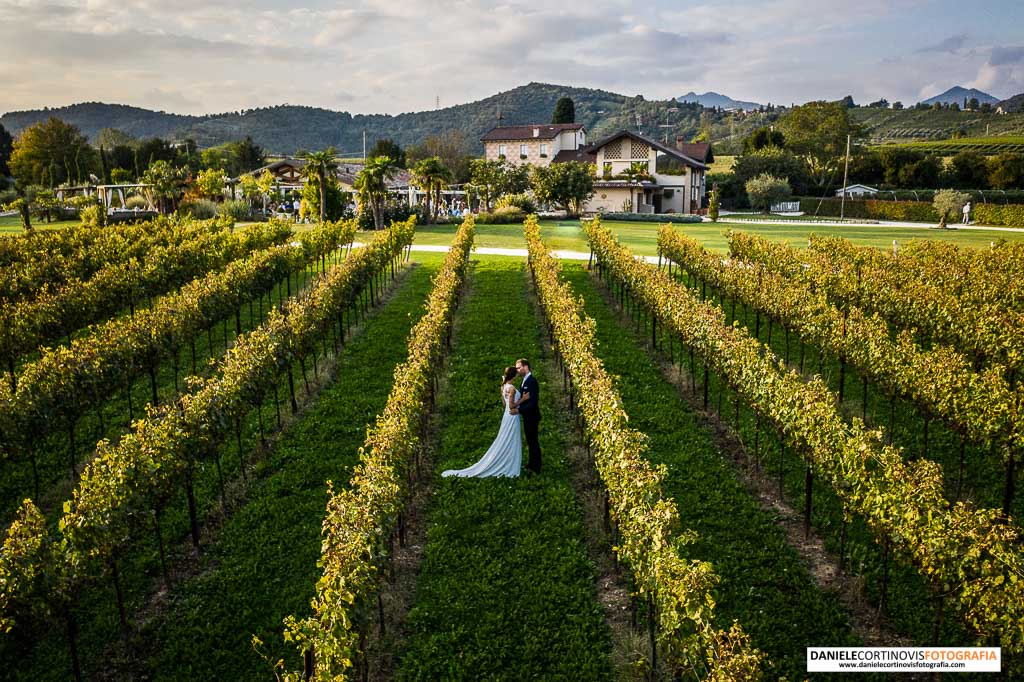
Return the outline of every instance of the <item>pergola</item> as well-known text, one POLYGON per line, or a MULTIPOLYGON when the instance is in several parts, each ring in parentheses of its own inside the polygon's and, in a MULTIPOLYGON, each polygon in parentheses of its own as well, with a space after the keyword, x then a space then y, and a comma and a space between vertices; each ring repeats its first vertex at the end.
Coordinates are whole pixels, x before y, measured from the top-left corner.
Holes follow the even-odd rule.
MULTIPOLYGON (((112 207, 112 201, 115 196, 119 198, 123 208, 126 202, 125 192, 128 190, 146 188, 150 187, 150 184, 138 183, 130 184, 97 185, 96 190, 104 208, 108 213, 112 207)), ((151 209, 155 210, 151 203, 147 197, 151 209)))

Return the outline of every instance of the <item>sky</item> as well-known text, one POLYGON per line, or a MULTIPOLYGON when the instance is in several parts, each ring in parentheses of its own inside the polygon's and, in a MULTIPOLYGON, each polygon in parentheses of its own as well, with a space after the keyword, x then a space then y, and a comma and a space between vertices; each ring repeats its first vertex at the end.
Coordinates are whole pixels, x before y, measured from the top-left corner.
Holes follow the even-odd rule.
POLYGON ((589 0, 582 1, 370 0, 291 2, 275 0, 0 0, 0 112, 99 101, 191 114, 224 112, 288 103, 361 113, 402 113, 469 102, 534 81, 595 88, 660 100, 709 89, 738 99, 786 104, 853 95, 858 104, 882 98, 911 104, 957 85, 976 87, 1002 99, 1024 90, 1024 0, 734 0, 709 2, 589 0))

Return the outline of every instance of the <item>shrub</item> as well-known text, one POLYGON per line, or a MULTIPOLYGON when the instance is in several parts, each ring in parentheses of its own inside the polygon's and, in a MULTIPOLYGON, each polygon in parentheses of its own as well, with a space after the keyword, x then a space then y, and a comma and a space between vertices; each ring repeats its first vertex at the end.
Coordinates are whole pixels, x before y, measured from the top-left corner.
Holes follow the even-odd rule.
POLYGON ((680 214, 643 214, 627 213, 608 212, 600 214, 602 221, 619 221, 642 222, 683 224, 688 223, 698 223, 703 222, 701 216, 680 214))
POLYGON ((251 210, 248 202, 241 200, 228 200, 219 205, 218 210, 218 214, 224 216, 228 216, 237 222, 238 221, 248 220, 250 218, 251 210))
POLYGON ((182 202, 179 207, 178 213, 200 220, 204 220, 214 218, 217 214, 217 204, 207 199, 200 199, 192 201, 182 202))
MULTIPOLYGON (((922 201, 893 201, 846 199, 844 217, 874 220, 886 220, 936 223, 940 218, 931 203, 922 201)), ((839 217, 841 209, 841 200, 833 198, 821 200, 814 198, 801 198, 800 203, 800 210, 807 214, 828 217, 839 217)))
POLYGON ((514 206, 506 206, 495 210, 491 212, 481 212, 476 219, 476 223, 487 224, 507 224, 520 223, 525 220, 526 213, 520 209, 514 206))
POLYGON ((138 195, 134 195, 127 198, 123 207, 127 210, 148 210, 150 205, 146 198, 138 195))
POLYGON ((712 189, 709 197, 708 216, 713 222, 717 222, 719 217, 720 209, 720 200, 719 198, 720 192, 716 184, 712 189))
POLYGON ((104 211, 102 207, 95 203, 80 209, 79 214, 82 224, 88 226, 103 226, 104 211))
POLYGON ((495 208, 499 210, 503 208, 514 207, 526 214, 536 213, 536 205, 531 196, 526 193, 514 193, 505 195, 497 199, 495 203, 495 208))
POLYGON ((988 225, 1024 227, 1024 204, 997 205, 993 204, 974 204, 972 208, 975 222, 988 225))
POLYGON ((764 173, 747 181, 745 186, 750 203, 753 208, 761 210, 766 213, 770 211, 772 205, 787 199, 792 195, 792 188, 787 180, 764 173))

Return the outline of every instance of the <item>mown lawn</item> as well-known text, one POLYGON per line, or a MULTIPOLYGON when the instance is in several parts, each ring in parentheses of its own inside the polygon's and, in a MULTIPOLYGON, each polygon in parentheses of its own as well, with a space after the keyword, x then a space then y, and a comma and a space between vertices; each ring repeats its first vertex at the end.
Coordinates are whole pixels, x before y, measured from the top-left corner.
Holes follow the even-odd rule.
MULTIPOLYGON (((810 234, 848 238, 855 244, 891 249, 894 238, 902 244, 912 239, 938 239, 976 248, 989 248, 991 242, 1003 239, 1010 241, 1024 240, 1024 232, 977 230, 946 230, 873 226, 854 227, 847 225, 780 225, 752 223, 730 223, 724 221, 717 223, 684 224, 674 225, 675 229, 696 238, 707 248, 725 253, 729 248, 723 232, 730 230, 749 232, 776 241, 787 241, 798 247, 805 247, 810 234)), ((638 254, 657 255, 657 222, 604 222, 622 243, 638 254)), ((546 220, 541 222, 542 237, 551 249, 589 252, 586 241, 577 220, 546 220)), ((478 225, 476 246, 483 247, 526 249, 521 225, 478 225)), ((448 245, 454 236, 457 225, 425 225, 417 227, 416 245, 448 245)))

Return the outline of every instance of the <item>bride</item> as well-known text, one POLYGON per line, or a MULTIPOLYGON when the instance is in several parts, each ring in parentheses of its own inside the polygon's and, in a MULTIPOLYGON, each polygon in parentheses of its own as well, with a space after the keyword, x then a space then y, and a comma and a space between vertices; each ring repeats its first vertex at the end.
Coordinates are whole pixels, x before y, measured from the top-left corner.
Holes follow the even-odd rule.
POLYGON ((497 436, 481 459, 469 468, 458 470, 447 470, 442 473, 442 477, 518 477, 521 469, 522 447, 518 406, 522 400, 519 392, 511 382, 517 375, 516 367, 505 367, 501 391, 503 407, 503 415, 497 436))

